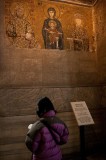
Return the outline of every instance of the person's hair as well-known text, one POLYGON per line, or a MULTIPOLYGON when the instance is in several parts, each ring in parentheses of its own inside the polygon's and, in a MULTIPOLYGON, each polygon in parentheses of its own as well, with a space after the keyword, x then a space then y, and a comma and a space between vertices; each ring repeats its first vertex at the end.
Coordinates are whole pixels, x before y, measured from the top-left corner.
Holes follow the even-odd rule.
POLYGON ((49 112, 47 111, 54 110, 55 111, 54 107, 52 103, 48 97, 45 97, 43 98, 39 101, 37 105, 38 105, 38 108, 36 112, 39 117, 42 117, 43 114, 49 112))
POLYGON ((56 10, 54 8, 50 7, 51 8, 48 8, 47 12, 50 13, 48 12, 53 11, 54 13, 54 17, 56 14, 56 10))

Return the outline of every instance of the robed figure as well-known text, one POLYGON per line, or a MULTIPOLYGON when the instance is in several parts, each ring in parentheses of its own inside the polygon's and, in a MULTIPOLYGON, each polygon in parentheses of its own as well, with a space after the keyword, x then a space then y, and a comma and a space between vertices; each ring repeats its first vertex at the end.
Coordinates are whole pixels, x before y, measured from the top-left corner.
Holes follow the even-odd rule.
POLYGON ((63 35, 62 26, 60 22, 56 17, 55 19, 56 14, 56 10, 53 8, 48 8, 47 12, 48 12, 49 17, 46 19, 45 19, 42 30, 43 40, 44 38, 44 44, 46 49, 62 49, 64 48, 63 41, 63 35))

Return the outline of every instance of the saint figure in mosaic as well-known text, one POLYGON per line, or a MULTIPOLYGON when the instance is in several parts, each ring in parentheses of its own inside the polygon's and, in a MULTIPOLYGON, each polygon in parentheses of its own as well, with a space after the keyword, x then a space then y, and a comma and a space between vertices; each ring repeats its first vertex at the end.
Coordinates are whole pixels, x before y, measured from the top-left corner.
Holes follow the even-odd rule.
POLYGON ((82 21, 81 16, 76 15, 78 16, 76 17, 75 18, 75 23, 73 31, 72 35, 73 34, 74 49, 76 51, 83 51, 81 50, 85 51, 89 51, 89 40, 86 28, 84 28, 83 24, 82 26, 82 21))
POLYGON ((59 20, 55 17, 56 15, 56 10, 53 8, 48 8, 47 12, 48 12, 49 17, 46 19, 45 19, 42 30, 43 40, 44 38, 44 44, 46 49, 62 49, 64 48, 63 41, 63 35, 62 26, 59 20))
POLYGON ((26 19, 24 15, 24 9, 21 5, 17 5, 15 9, 14 17, 13 15, 10 21, 9 21, 7 26, 6 31, 8 38, 11 39, 12 44, 16 46, 16 47, 23 48, 40 48, 40 47, 39 43, 35 40, 35 35, 32 29, 31 25, 26 19))

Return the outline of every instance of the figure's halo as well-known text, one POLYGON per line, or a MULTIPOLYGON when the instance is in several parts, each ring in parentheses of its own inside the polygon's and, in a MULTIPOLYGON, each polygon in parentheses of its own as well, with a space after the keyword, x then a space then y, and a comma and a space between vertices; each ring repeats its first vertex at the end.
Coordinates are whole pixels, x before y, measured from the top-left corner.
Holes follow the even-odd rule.
POLYGON ((16 10, 21 7, 22 9, 23 7, 24 13, 24 17, 27 17, 29 14, 30 9, 27 3, 24 3, 24 4, 20 2, 13 2, 10 7, 10 11, 13 17, 14 16, 15 18, 16 14, 16 10))
POLYGON ((60 14, 59 8, 57 6, 50 4, 47 5, 45 5, 44 8, 44 13, 46 17, 48 17, 48 13, 47 12, 48 8, 54 8, 56 11, 56 16, 54 17, 59 18, 60 14))
POLYGON ((82 19, 83 21, 84 17, 83 15, 79 13, 75 13, 74 16, 75 19, 82 19))

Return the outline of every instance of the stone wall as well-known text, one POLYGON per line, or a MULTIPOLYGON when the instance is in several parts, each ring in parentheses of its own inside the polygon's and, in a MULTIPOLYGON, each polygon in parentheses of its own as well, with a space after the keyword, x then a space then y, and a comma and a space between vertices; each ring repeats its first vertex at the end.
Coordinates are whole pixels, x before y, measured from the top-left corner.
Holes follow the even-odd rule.
POLYGON ((0 124, 1 128, 0 137, 0 159, 5 160, 15 160, 13 159, 18 160, 19 158, 24 160, 28 160, 31 158, 31 154, 28 150, 25 145, 25 136, 28 130, 27 128, 30 123, 34 123, 37 119, 37 117, 35 113, 36 105, 38 99, 44 96, 48 96, 52 101, 54 104, 57 111, 57 116, 61 118, 67 125, 69 130, 70 135, 69 136, 69 140, 67 144, 62 146, 61 148, 64 155, 75 153, 79 153, 80 149, 80 143, 79 128, 76 121, 74 114, 71 107, 70 102, 75 101, 86 101, 88 107, 94 120, 95 124, 90 126, 86 126, 85 129, 86 150, 87 154, 89 149, 90 150, 92 151, 95 147, 95 149, 99 146, 103 146, 103 145, 105 141, 105 125, 103 121, 105 122, 106 113, 104 109, 102 107, 101 109, 101 104, 102 88, 100 87, 82 87, 64 88, 58 87, 60 88, 42 87, 43 88, 37 87, 39 88, 20 88, 14 89, 10 88, 6 89, 0 89, 0 124))
POLYGON ((62 51, 54 50, 38 50, 30 49, 32 50, 24 49, 19 49, 10 48, 6 49, 3 49, 0 55, 1 56, 0 69, 0 74, 1 78, 0 81, 0 85, 1 87, 6 86, 16 87, 41 86, 54 86, 56 87, 61 86, 65 87, 74 86, 83 86, 96 85, 100 82, 99 81, 97 70, 97 66, 95 58, 95 53, 81 52, 62 51))
POLYGON ((94 6, 95 14, 95 23, 96 31, 97 47, 98 63, 99 76, 101 80, 102 85, 103 84, 106 84, 106 47, 105 43, 106 39, 106 19, 105 21, 106 11, 105 7, 106 5, 106 1, 102 0, 99 0, 97 4, 94 6))

